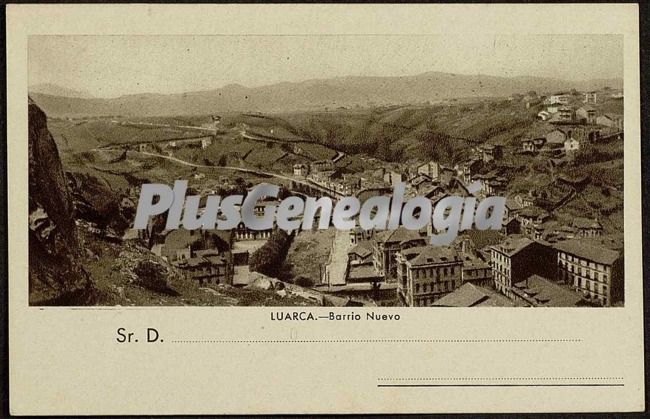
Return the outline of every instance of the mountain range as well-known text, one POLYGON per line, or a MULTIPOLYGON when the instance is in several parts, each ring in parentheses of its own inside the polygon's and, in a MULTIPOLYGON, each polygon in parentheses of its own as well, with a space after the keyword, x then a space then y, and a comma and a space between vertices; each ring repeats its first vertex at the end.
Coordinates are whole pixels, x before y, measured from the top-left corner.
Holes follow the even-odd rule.
POLYGON ((473 97, 504 97, 533 90, 539 93, 551 93, 576 89, 580 91, 600 89, 606 86, 615 89, 622 89, 623 79, 599 79, 584 81, 572 81, 550 78, 522 76, 516 77, 501 77, 482 75, 464 75, 436 72, 429 72, 413 76, 389 77, 342 77, 327 79, 317 79, 300 82, 285 82, 259 87, 248 87, 232 84, 213 90, 173 94, 138 94, 121 96, 116 98, 92 98, 86 93, 52 85, 30 88, 30 96, 49 116, 60 117, 101 116, 148 116, 201 115, 223 112, 281 112, 346 107, 397 104, 412 104, 473 97))
POLYGON ((42 94, 46 95, 73 98, 85 98, 83 99, 94 98, 90 93, 86 91, 76 90, 65 87, 59 85, 48 83, 42 83, 40 84, 33 85, 28 88, 30 94, 42 94))

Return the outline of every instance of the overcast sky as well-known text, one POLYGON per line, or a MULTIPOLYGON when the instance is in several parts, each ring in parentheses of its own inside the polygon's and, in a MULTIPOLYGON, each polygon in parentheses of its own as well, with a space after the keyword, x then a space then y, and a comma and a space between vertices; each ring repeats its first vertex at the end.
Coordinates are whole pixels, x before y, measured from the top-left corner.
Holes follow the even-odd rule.
POLYGON ((623 37, 614 35, 490 36, 351 36, 329 36, 32 36, 29 40, 29 85, 49 83, 87 92, 96 97, 110 97, 138 93, 176 93, 217 88, 233 83, 251 87, 286 81, 290 82, 341 76, 391 76, 414 75, 429 71, 500 76, 517 76, 526 75, 578 80, 598 78, 623 78, 623 37))

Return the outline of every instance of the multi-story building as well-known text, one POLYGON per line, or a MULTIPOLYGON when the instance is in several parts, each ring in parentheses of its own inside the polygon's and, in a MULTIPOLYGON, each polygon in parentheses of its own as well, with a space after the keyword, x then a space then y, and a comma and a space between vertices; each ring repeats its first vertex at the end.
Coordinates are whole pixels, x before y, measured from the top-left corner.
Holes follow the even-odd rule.
POLYGON ((418 166, 417 167, 417 173, 427 175, 430 179, 435 180, 439 177, 440 166, 436 161, 431 161, 418 166))
POLYGON ((536 206, 529 206, 522 209, 516 214, 516 218, 519 220, 522 233, 530 238, 535 238, 537 233, 539 233, 541 225, 550 218, 550 214, 541 208, 536 206))
MULTIPOLYGON (((234 235, 237 240, 263 240, 268 239, 271 235, 273 228, 262 230, 254 230, 249 228, 241 221, 234 230, 234 235)), ((280 202, 278 199, 268 199, 256 202, 253 212, 256 217, 264 217, 268 207, 274 206, 277 208, 280 202)), ((268 211, 272 211, 269 208, 268 211)))
POLYGON ((557 120, 560 122, 569 122, 573 121, 574 117, 574 112, 572 108, 567 106, 563 106, 558 109, 557 115, 557 120))
POLYGON ((512 286, 534 274, 536 274, 547 277, 552 276, 554 269, 556 256, 554 250, 550 247, 526 237, 519 237, 511 236, 501 243, 490 247, 491 253, 490 263, 492 270, 492 275, 496 289, 505 295, 511 298, 513 297, 512 286))
POLYGON ((466 254, 462 256, 463 261, 461 279, 463 284, 469 282, 479 286, 490 287, 493 285, 492 271, 489 264, 472 255, 466 254))
POLYGON ((229 259, 229 254, 220 255, 218 251, 209 249, 207 250, 200 250, 192 253, 191 257, 173 262, 173 265, 182 271, 188 279, 195 280, 200 285, 212 283, 217 284, 223 283, 232 284, 232 279, 234 272, 232 263, 229 259))
POLYGON ((482 146, 481 150, 482 152, 482 158, 485 163, 492 162, 490 161, 501 159, 503 155, 503 147, 500 145, 487 144, 482 146))
POLYGON ((567 284, 583 294, 589 301, 605 306, 609 306, 623 299, 623 262, 619 252, 599 246, 585 243, 583 239, 574 239, 558 243, 554 246, 557 251, 557 276, 560 281, 567 284))
POLYGON ((299 163, 293 165, 293 172, 294 176, 306 177, 309 173, 309 166, 305 164, 299 163))
POLYGON ((397 275, 398 279, 397 292, 403 303, 409 306, 428 306, 443 296, 449 294, 462 285, 462 269, 463 263, 456 250, 450 247, 425 245, 421 247, 416 247, 403 250, 396 254, 397 275))
POLYGON ((263 240, 267 239, 271 236, 273 229, 258 230, 254 230, 249 228, 242 222, 240 222, 235 230, 235 238, 242 241, 249 240, 263 240))
POLYGON ((376 230, 367 230, 357 226, 354 228, 349 230, 348 235, 349 233, 350 243, 351 245, 355 245, 361 242, 371 240, 374 236, 376 230))
POLYGON ((578 237, 597 237, 601 236, 603 231, 603 227, 601 223, 596 219, 590 219, 581 217, 577 217, 572 220, 572 226, 577 233, 578 237))
POLYGON ((399 171, 395 170, 392 170, 385 173, 383 179, 385 182, 393 186, 397 184, 406 180, 406 178, 405 174, 399 171))
POLYGON ((531 153, 535 153, 539 151, 543 147, 546 142, 546 137, 538 137, 536 138, 524 138, 520 141, 522 141, 522 151, 531 153))
POLYGON ((427 241, 426 232, 422 232, 413 230, 408 230, 402 226, 394 230, 385 230, 376 233, 373 239, 373 264, 375 269, 388 282, 395 282, 397 274, 397 269, 395 261, 395 257, 396 253, 411 247, 428 245, 427 241))
POLYGON ((589 92, 584 93, 584 103, 597 103, 597 92, 593 91, 589 92))
POLYGON ((587 105, 576 110, 576 117, 583 122, 590 124, 595 124, 597 115, 596 114, 596 109, 591 106, 587 105))
POLYGON ((310 163, 310 172, 326 171, 330 171, 334 169, 334 164, 329 160, 321 160, 319 161, 315 161, 310 163))
POLYGON ((565 105, 569 103, 569 95, 563 94, 555 94, 557 95, 553 95, 549 96, 548 100, 548 104, 552 105, 555 104, 563 104, 565 105))
POLYGON ((462 163, 458 166, 456 171, 456 175, 463 183, 468 185, 472 183, 473 176, 482 164, 482 159, 476 158, 471 159, 462 163))

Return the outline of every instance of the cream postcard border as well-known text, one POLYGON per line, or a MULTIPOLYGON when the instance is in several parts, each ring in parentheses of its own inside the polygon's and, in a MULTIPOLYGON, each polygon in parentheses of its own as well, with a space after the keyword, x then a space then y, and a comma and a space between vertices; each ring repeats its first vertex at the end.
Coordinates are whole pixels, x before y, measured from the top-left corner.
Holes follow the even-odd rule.
MULTIPOLYGON (((7 5, 8 168, 10 409, 13 414, 135 414, 420 412, 619 411, 642 410, 644 405, 642 288, 638 9, 633 4, 505 5, 72 5, 7 5), (27 39, 29 35, 183 34, 188 35, 229 34, 389 34, 418 35, 439 33, 478 36, 486 34, 624 34, 625 55, 625 308, 600 309, 385 309, 403 315, 398 324, 342 323, 276 324, 268 320, 271 308, 214 307, 54 308, 27 307, 27 39), (375 386, 382 377, 620 377, 626 386, 610 388, 450 388, 386 389, 375 386), (114 342, 116 327, 140 328, 155 327, 178 344, 120 346, 114 342), (179 341, 192 339, 257 340, 268 343, 224 344, 184 344, 179 341), (317 340, 321 343, 287 344, 271 342, 284 339, 317 340), (433 344, 400 343, 400 339, 428 339, 441 341, 433 344), (555 341, 579 339, 577 346, 555 341)), ((318 307, 312 312, 325 313, 331 309, 318 307)))

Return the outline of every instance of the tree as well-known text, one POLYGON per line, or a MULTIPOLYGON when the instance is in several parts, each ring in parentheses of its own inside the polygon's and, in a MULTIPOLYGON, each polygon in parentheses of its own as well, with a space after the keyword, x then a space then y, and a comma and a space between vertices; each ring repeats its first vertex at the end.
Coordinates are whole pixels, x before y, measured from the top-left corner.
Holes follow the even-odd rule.
POLYGON ((247 192, 247 186, 246 182, 243 178, 239 177, 237 177, 234 182, 235 184, 234 190, 234 194, 241 195, 245 195, 247 192))
POLYGON ((227 157, 225 154, 220 156, 218 162, 218 166, 223 167, 227 165, 227 157))
POLYGON ((258 272, 268 276, 275 277, 279 274, 293 237, 293 232, 291 235, 280 229, 275 229, 265 244, 254 252, 249 259, 249 267, 251 271, 258 272))
POLYGON ((422 146, 423 156, 429 159, 445 163, 449 163, 454 160, 455 152, 451 138, 446 134, 437 130, 433 127, 428 127, 427 130, 418 135, 418 140, 422 146))
POLYGON ((314 281, 310 278, 303 276, 299 276, 294 279, 296 285, 309 288, 309 287, 313 287, 314 283, 314 281))

